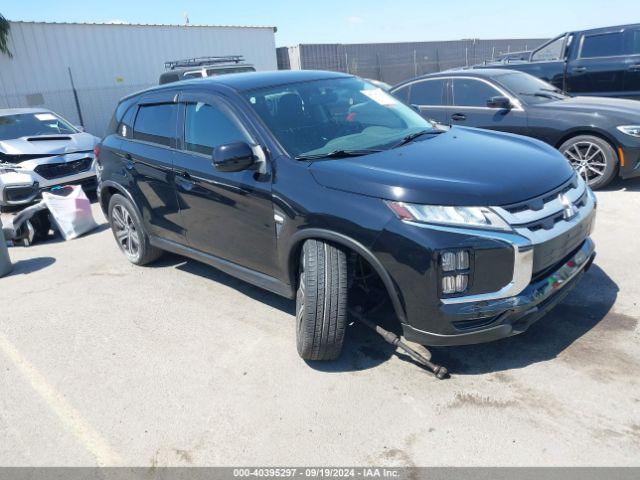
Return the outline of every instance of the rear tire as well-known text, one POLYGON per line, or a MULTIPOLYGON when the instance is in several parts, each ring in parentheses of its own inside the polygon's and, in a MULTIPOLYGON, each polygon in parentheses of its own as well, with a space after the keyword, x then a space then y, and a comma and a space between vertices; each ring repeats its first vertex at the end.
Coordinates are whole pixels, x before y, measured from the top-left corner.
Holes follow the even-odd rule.
POLYGON ((127 198, 120 194, 115 194, 110 198, 108 210, 108 216, 112 231, 118 245, 129 261, 136 265, 144 265, 154 261, 161 256, 163 252, 150 244, 148 236, 145 231, 140 218, 134 206, 127 198))
POLYGON ((339 357, 342 349, 347 321, 347 264, 345 252, 327 243, 317 240, 306 240, 302 249, 299 274, 299 284, 296 297, 296 329, 297 349, 300 357, 306 360, 332 360, 339 357))
POLYGON ((586 181, 591 188, 595 190, 606 186, 614 177, 617 169, 618 159, 617 155, 613 147, 606 141, 598 137, 590 135, 579 135, 568 140, 561 145, 559 150, 570 162, 579 175, 586 181))

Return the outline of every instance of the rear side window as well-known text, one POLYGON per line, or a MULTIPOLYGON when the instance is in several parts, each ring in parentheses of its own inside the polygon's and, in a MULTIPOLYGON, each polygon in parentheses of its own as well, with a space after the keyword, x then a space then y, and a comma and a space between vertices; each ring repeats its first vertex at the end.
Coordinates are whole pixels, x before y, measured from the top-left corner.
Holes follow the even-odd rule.
POLYGON ((478 107, 487 107, 487 100, 494 96, 499 96, 500 92, 491 86, 481 81, 470 79, 453 79, 453 105, 457 106, 478 107))
POLYGON ((581 52, 581 58, 590 58, 624 55, 624 32, 614 32, 614 33, 610 33, 586 36, 584 37, 581 52))
POLYGON ((630 38, 630 46, 629 53, 635 55, 636 55, 640 54, 640 30, 633 30, 629 32, 630 38))
POLYGON ((211 155, 215 147, 220 145, 242 141, 247 141, 248 137, 238 123, 230 114, 218 107, 200 102, 196 103, 189 103, 186 105, 185 122, 185 130, 184 134, 186 150, 207 155, 211 155))
POLYGON ((545 61, 557 61, 562 58, 565 36, 561 36, 533 53, 531 60, 535 62, 536 61, 544 62, 545 61))
POLYGON ((200 70, 196 71, 193 71, 184 73, 183 77, 186 79, 195 78, 202 78, 203 76, 202 71, 200 70))
POLYGON ((135 120, 133 138, 158 144, 168 146, 174 146, 174 141, 176 133, 177 115, 177 104, 164 104, 144 105, 140 106, 135 120))
POLYGON ((415 83, 410 86, 410 103, 416 105, 424 105, 433 106, 444 105, 444 88, 445 80, 429 80, 415 83))
POLYGON ((392 95, 404 103, 409 103, 409 86, 406 86, 392 92, 391 91, 392 95))

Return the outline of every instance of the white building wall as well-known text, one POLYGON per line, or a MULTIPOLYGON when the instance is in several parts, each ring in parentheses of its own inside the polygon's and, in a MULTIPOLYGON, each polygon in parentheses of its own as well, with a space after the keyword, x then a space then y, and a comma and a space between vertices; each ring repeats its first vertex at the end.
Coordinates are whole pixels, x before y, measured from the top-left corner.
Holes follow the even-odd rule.
POLYGON ((241 55, 258 70, 277 70, 274 27, 199 26, 41 23, 35 22, 11 22, 9 48, 13 54, 13 59, 0 53, 0 108, 14 107, 41 106, 54 110, 76 124, 80 123, 71 88, 68 68, 71 68, 80 103, 84 126, 89 132, 102 136, 118 100, 128 94, 157 84, 159 75, 164 71, 164 61, 193 57, 217 55, 241 55))

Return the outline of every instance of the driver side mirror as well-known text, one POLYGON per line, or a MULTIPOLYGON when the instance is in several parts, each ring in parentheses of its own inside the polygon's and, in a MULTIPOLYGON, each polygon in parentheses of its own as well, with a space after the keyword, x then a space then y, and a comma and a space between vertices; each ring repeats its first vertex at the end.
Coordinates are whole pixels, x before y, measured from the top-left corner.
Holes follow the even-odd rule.
POLYGON ((213 164, 216 169, 223 172, 236 172, 245 170, 254 165, 256 158, 252 149, 246 142, 237 142, 235 143, 225 144, 218 146, 213 150, 212 159, 213 164))
POLYGON ((509 110, 513 107, 509 98, 502 96, 495 96, 487 99, 487 107, 492 108, 505 109, 509 110))

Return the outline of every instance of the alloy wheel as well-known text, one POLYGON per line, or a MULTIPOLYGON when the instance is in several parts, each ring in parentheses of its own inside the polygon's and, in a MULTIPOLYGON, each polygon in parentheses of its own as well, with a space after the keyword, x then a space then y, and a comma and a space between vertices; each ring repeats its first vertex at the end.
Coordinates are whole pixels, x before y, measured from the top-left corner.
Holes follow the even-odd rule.
POLYGON ((115 205, 112 211, 113 227, 115 236, 121 248, 126 255, 131 258, 137 258, 140 251, 140 237, 132 218, 127 209, 120 205, 115 205))
POLYGON ((572 144, 562 152, 566 158, 570 161, 571 165, 586 182, 591 185, 601 178, 605 174, 606 166, 606 157, 602 148, 594 143, 587 141, 580 141, 572 144))

